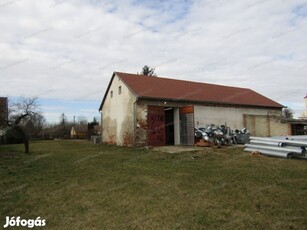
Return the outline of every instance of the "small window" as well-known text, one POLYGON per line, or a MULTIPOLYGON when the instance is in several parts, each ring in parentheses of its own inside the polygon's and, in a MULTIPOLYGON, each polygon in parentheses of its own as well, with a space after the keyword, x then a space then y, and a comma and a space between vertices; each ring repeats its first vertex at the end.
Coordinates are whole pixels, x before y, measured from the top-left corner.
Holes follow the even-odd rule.
POLYGON ((113 98, 113 91, 111 91, 110 94, 111 98, 113 98))
POLYGON ((122 90, 121 86, 119 86, 118 89, 118 94, 121 94, 122 90))

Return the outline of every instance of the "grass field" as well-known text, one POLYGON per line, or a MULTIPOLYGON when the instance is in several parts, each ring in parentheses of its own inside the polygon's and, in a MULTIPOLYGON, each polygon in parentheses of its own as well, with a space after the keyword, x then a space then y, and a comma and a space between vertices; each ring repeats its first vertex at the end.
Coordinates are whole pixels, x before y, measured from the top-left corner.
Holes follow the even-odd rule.
POLYGON ((32 142, 30 146, 31 155, 23 154, 23 145, 0 146, 0 211, 1 227, 5 222, 5 216, 20 216, 24 219, 34 219, 39 216, 47 221, 44 229, 279 229, 307 229, 307 161, 299 160, 289 160, 260 156, 253 156, 243 151, 241 147, 233 147, 217 149, 206 148, 197 152, 173 153, 164 153, 151 150, 99 145, 93 145, 87 142, 71 141, 47 141, 43 142, 32 142))

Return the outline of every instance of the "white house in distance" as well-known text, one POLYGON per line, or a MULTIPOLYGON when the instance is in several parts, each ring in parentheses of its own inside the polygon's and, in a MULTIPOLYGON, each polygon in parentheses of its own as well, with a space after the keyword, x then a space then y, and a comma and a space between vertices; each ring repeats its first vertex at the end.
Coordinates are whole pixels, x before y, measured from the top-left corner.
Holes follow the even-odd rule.
POLYGON ((102 142, 112 144, 130 146, 152 146, 175 145, 194 145, 194 127, 204 127, 212 123, 218 125, 225 124, 232 129, 241 129, 245 127, 250 130, 252 135, 265 136, 283 135, 290 134, 291 130, 289 124, 281 122, 281 117, 283 105, 276 102, 250 89, 203 83, 148 76, 118 72, 114 72, 108 86, 100 106, 102 129, 102 142))
POLYGON ((299 118, 302 119, 306 119, 307 121, 307 94, 304 98, 305 104, 305 111, 303 111, 303 112, 299 118))

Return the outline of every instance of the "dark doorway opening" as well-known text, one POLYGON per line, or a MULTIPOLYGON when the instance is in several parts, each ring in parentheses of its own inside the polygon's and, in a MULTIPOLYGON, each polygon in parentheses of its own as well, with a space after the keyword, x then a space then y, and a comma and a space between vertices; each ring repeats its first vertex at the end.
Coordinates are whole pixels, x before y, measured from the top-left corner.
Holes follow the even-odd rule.
POLYGON ((166 107, 165 110, 165 137, 166 145, 174 145, 174 112, 173 108, 169 107, 166 107))

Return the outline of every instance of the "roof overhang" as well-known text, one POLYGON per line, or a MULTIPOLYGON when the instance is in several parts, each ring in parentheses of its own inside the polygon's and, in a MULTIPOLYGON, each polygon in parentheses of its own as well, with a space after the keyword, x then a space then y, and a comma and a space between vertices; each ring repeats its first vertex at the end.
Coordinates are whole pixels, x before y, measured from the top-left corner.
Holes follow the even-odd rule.
POLYGON ((107 88, 101 103, 99 108, 99 112, 103 111, 102 110, 103 105, 105 101, 111 85, 113 81, 115 74, 115 73, 114 71, 110 80, 107 88))
POLYGON ((180 102, 185 103, 209 105, 224 106, 231 107, 229 106, 241 107, 257 108, 276 109, 281 110, 284 106, 278 103, 274 105, 255 104, 241 103, 234 103, 226 101, 215 101, 195 100, 191 100, 184 98, 167 98, 159 97, 145 96, 139 95, 129 86, 121 76, 121 74, 125 74, 123 73, 113 72, 113 73, 107 88, 102 101, 99 108, 99 112, 101 112, 111 86, 114 78, 116 76, 123 81, 123 82, 128 88, 136 97, 137 98, 145 100, 164 101, 168 101, 180 103, 180 102))
POLYGON ((149 97, 143 97, 139 96, 138 99, 141 100, 150 100, 155 101, 170 102, 183 103, 187 103, 201 105, 221 106, 230 107, 237 107, 262 108, 271 109, 280 110, 285 107, 283 106, 275 106, 277 107, 272 106, 258 105, 245 104, 231 103, 227 102, 211 101, 196 100, 178 99, 167 98, 149 97))

